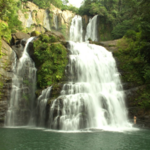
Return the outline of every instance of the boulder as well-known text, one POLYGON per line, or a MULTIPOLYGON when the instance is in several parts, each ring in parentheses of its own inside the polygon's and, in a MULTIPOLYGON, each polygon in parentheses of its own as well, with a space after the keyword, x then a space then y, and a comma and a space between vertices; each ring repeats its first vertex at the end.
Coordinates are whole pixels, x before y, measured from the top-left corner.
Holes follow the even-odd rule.
POLYGON ((19 32, 12 34, 12 37, 16 40, 28 39, 30 36, 30 35, 22 32, 19 32))
POLYGON ((32 11, 34 10, 38 10, 40 8, 38 6, 33 3, 29 1, 27 1, 26 5, 24 6, 32 11))
POLYGON ((12 34, 11 45, 16 45, 20 44, 23 39, 27 39, 31 36, 30 35, 22 32, 19 32, 12 34))
POLYGON ((61 33, 57 31, 53 31, 49 32, 45 32, 47 33, 45 34, 52 35, 59 37, 60 40, 65 40, 65 38, 62 33, 61 33))

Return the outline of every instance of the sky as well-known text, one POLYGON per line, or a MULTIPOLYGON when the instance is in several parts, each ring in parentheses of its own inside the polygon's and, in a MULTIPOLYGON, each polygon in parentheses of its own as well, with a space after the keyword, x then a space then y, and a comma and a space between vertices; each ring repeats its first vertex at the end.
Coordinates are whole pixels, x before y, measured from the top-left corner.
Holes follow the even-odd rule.
POLYGON ((83 0, 69 0, 69 3, 79 8, 80 7, 83 0))

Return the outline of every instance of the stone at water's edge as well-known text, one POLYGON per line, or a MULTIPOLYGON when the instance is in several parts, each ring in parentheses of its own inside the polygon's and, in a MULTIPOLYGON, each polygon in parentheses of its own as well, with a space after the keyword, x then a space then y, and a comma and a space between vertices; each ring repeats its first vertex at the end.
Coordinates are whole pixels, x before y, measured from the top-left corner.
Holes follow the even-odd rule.
POLYGON ((8 101, 10 96, 11 86, 11 81, 12 83, 11 79, 13 75, 11 68, 11 65, 14 60, 13 59, 14 53, 10 46, 4 41, 2 39, 2 53, 6 54, 0 58, 0 126, 3 126, 4 124, 4 120, 6 112, 8 108, 8 101))

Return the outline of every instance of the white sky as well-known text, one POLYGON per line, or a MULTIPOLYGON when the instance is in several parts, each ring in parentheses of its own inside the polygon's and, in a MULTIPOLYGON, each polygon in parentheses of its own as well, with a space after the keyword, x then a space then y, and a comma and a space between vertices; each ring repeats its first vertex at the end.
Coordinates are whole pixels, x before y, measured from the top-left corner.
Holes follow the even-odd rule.
POLYGON ((83 0, 69 0, 69 3, 77 7, 80 7, 83 0))

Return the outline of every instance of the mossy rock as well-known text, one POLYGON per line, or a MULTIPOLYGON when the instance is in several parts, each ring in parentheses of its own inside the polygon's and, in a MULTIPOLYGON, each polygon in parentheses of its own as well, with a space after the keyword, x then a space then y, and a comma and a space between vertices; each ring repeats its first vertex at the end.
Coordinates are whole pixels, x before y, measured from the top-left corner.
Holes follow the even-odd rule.
POLYGON ((61 82, 61 81, 64 77, 65 68, 67 64, 68 61, 67 56, 67 49, 59 42, 59 38, 56 36, 52 34, 41 34, 37 40, 35 41, 34 42, 34 58, 35 64, 38 69, 37 74, 37 85, 39 89, 42 89, 48 86, 50 86, 61 82))
POLYGON ((38 31, 33 31, 32 33, 31 31, 31 36, 39 36, 40 34, 40 32, 38 31))

